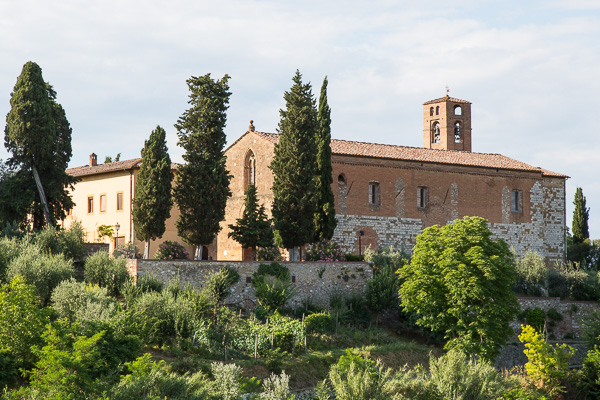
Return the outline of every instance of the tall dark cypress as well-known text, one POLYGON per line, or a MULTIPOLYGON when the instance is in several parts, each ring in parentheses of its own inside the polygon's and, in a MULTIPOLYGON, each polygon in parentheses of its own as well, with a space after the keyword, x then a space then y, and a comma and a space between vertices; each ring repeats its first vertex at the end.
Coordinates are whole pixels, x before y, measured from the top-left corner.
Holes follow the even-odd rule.
POLYGON ((582 192, 582 188, 578 187, 575 194, 574 203, 575 207, 573 215, 572 228, 573 241, 576 243, 583 243, 587 239, 589 239, 589 228, 588 224, 589 216, 589 208, 586 208, 586 199, 582 192))
POLYGON ((327 99, 327 89, 328 81, 326 76, 321 87, 321 92, 319 101, 318 118, 317 146, 316 199, 315 228, 315 242, 323 239, 330 240, 333 236, 337 221, 335 215, 335 199, 331 186, 333 182, 331 158, 331 131, 330 127, 331 123, 330 110, 327 99))
POLYGON ((21 183, 21 190, 13 194, 21 198, 20 204, 29 204, 26 215, 19 216, 20 219, 26 219, 28 214, 32 216, 34 229, 41 228, 45 223, 52 224, 65 217, 66 211, 72 207, 73 203, 68 193, 76 180, 65 173, 71 154, 71 129, 64 110, 56 101, 56 93, 50 85, 44 82, 41 69, 35 62, 26 62, 11 95, 11 110, 7 115, 5 131, 5 147, 12 155, 7 162, 8 166, 15 171, 15 176, 21 183), (36 186, 36 179, 40 184, 36 186))
POLYGON ((295 248, 311 242, 314 236, 315 192, 316 155, 317 151, 315 138, 317 130, 317 113, 310 83, 303 85, 301 74, 296 70, 291 91, 283 93, 287 108, 280 110, 279 135, 279 143, 275 145, 273 160, 270 167, 274 174, 273 191, 274 200, 272 211, 275 227, 278 231, 285 247, 291 251, 291 258, 295 260, 295 248))
POLYGON ((136 181, 132 215, 137 238, 145 242, 144 259, 149 258, 150 250, 150 241, 162 237, 166 229, 165 222, 170 216, 170 211, 173 203, 171 194, 173 174, 171 167, 171 162, 166 142, 166 133, 162 127, 158 126, 151 133, 141 152, 142 162, 136 181))
POLYGON ((176 223, 179 236, 192 245, 196 246, 196 260, 201 258, 202 245, 207 245, 211 243, 220 229, 220 223, 224 218, 227 198, 231 196, 229 185, 231 177, 226 169, 224 151, 226 140, 224 129, 226 125, 226 115, 230 95, 228 81, 230 77, 226 74, 221 80, 215 81, 208 74, 200 77, 193 77, 187 80, 190 93, 188 103, 191 107, 182 114, 175 126, 178 132, 178 145, 184 148, 186 152, 183 156, 185 163, 178 167, 173 195, 181 213, 176 223))

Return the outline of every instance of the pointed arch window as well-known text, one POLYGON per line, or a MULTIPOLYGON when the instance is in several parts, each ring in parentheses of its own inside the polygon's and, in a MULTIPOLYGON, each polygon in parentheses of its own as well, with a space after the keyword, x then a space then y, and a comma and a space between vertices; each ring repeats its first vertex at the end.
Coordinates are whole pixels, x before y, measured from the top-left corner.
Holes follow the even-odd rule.
POLYGON ((244 188, 246 188, 250 185, 256 185, 255 176, 256 172, 255 159, 254 153, 249 149, 245 157, 244 168, 244 188))
POLYGON ((432 127, 432 142, 435 143, 439 143, 441 139, 440 128, 439 123, 437 122, 435 122, 432 127))
POLYGON ((462 128, 460 122, 456 122, 454 125, 454 133, 455 143, 462 143, 462 128))

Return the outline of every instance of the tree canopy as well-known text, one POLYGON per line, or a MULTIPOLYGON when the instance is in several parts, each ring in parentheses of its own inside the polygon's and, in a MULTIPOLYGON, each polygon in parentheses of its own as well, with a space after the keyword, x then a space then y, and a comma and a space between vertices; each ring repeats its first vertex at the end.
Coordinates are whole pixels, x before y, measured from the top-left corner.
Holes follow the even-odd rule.
POLYGON ((231 231, 228 236, 241 244, 243 248, 252 248, 252 260, 256 260, 256 247, 269 247, 273 246, 274 240, 274 236, 271 225, 271 221, 267 217, 264 205, 259 206, 257 196, 255 185, 249 185, 246 191, 245 207, 242 218, 237 219, 235 225, 229 225, 231 231))
POLYGON ((284 246, 289 249, 309 243, 314 239, 315 196, 316 184, 315 174, 317 148, 315 138, 317 130, 317 113, 310 83, 303 85, 301 73, 296 70, 291 91, 283 93, 287 108, 281 110, 278 131, 280 135, 279 143, 275 144, 273 160, 270 167, 274 174, 273 191, 274 200, 272 211, 275 226, 281 237, 284 246))
POLYGON ((230 77, 226 75, 220 80, 214 80, 207 74, 200 77, 192 77, 186 81, 190 91, 189 100, 190 108, 184 112, 175 125, 178 132, 178 145, 184 148, 185 152, 183 156, 185 163, 178 167, 173 195, 181 213, 176 223, 179 236, 192 245, 197 246, 196 259, 200 258, 202 246, 210 244, 220 229, 220 223, 224 218, 227 198, 231 196, 229 185, 231 177, 225 167, 226 158, 223 153, 226 140, 224 129, 226 125, 226 114, 230 95, 228 81, 230 77))
POLYGON ((157 126, 145 143, 141 153, 142 157, 142 162, 136 182, 132 214, 136 236, 145 242, 144 258, 149 258, 149 242, 163 236, 166 229, 165 222, 170 216, 170 211, 173 203, 171 194, 173 174, 171 168, 171 163, 166 142, 166 133, 162 127, 157 126))
POLYGON ((331 159, 331 131, 330 127, 331 123, 330 113, 331 111, 327 99, 327 90, 328 80, 325 76, 321 90, 317 120, 318 122, 317 140, 316 177, 316 202, 315 225, 315 241, 324 240, 330 240, 333 236, 337 221, 335 215, 335 199, 331 186, 333 182, 331 159))
POLYGON ((427 228, 418 237, 411 262, 398 271, 403 282, 399 294, 405 311, 417 312, 417 324, 444 333, 447 340, 446 348, 457 348, 467 353, 475 353, 488 360, 493 359, 512 332, 509 324, 518 312, 519 306, 511 287, 515 279, 515 269, 513 257, 506 243, 501 239, 493 240, 485 219, 478 217, 465 217, 443 227, 436 225, 427 228))
POLYGON ((16 182, 21 188, 13 193, 17 199, 12 201, 13 205, 8 212, 23 222, 31 214, 34 228, 40 228, 46 223, 53 224, 66 216, 66 211, 72 208, 74 204, 67 190, 72 189, 76 180, 65 172, 72 154, 71 143, 71 129, 64 110, 60 104, 56 102, 56 93, 51 85, 44 82, 41 69, 35 62, 28 62, 24 66, 11 95, 11 110, 7 115, 5 131, 5 147, 13 155, 6 161, 12 172, 4 183, 14 186, 16 182), (37 192, 36 185, 39 181, 37 192))

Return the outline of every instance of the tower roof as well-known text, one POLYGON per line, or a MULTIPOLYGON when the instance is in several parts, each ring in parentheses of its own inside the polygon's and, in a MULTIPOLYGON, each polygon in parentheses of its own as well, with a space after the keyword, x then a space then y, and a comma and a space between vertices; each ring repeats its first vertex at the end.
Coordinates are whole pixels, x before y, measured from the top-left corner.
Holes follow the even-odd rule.
POLYGON ((451 101, 456 103, 471 104, 471 103, 465 100, 458 99, 456 98, 450 97, 448 95, 444 96, 444 97, 428 101, 422 104, 426 105, 438 103, 445 101, 451 101))

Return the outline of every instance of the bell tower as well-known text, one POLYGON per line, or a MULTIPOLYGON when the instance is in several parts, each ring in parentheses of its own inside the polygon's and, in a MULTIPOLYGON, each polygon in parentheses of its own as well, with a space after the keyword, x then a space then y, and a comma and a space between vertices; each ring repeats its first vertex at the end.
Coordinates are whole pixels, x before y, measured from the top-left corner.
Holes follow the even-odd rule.
POLYGON ((445 97, 429 101, 423 104, 424 122, 423 134, 424 148, 450 150, 471 151, 471 103, 466 101, 450 97, 447 93, 445 97))

